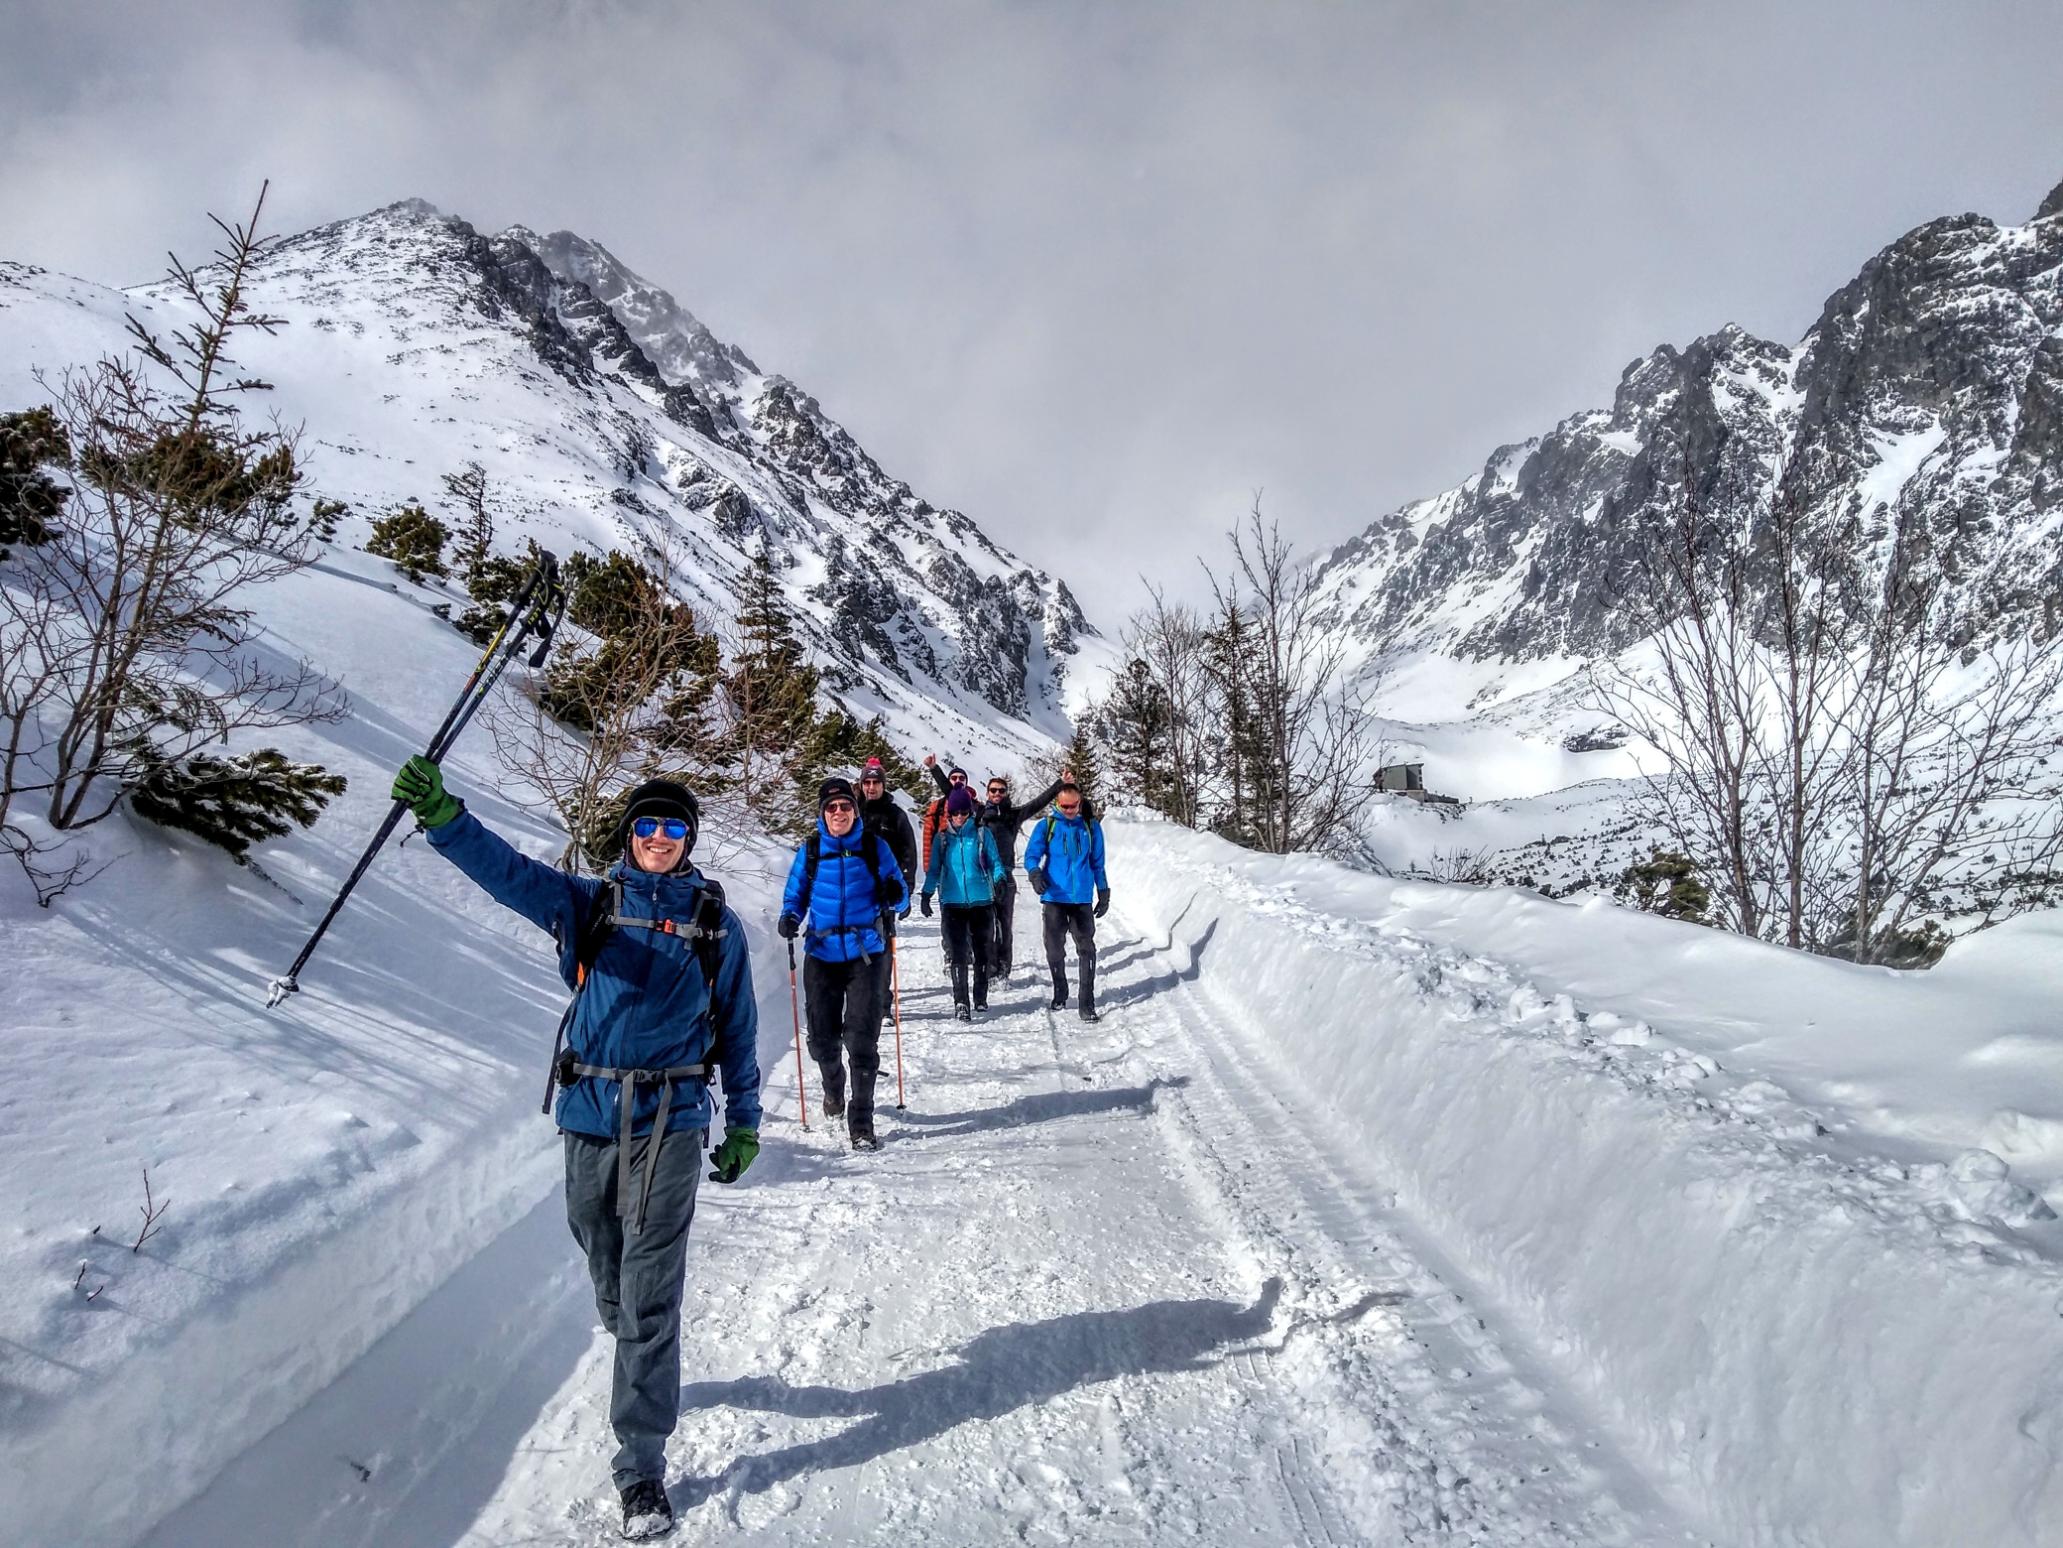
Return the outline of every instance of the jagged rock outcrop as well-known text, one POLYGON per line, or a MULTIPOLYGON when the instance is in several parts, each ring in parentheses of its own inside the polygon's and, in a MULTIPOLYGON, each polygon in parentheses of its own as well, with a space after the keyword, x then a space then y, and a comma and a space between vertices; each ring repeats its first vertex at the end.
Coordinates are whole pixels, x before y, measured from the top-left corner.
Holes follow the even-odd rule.
POLYGON ((1666 345, 1627 366, 1610 409, 1578 413, 1539 438, 1495 451, 1479 474, 1454 490, 1382 517, 1323 561, 1329 616, 1368 653, 1423 646, 1479 660, 1598 656, 1634 642, 1641 624, 1626 598, 1657 532, 1684 512, 1751 525, 1777 501, 1794 502, 1814 531, 1843 546, 1852 605, 1863 608, 1896 545, 1920 546, 1957 582, 1966 628, 2008 632, 2052 617, 2063 572, 2063 535, 2048 516, 2063 499, 2063 186, 2028 225, 2004 228, 1974 214, 1931 221, 1886 247, 1828 299, 1812 331, 1794 347, 1759 339, 1731 326, 1680 350, 1666 345))

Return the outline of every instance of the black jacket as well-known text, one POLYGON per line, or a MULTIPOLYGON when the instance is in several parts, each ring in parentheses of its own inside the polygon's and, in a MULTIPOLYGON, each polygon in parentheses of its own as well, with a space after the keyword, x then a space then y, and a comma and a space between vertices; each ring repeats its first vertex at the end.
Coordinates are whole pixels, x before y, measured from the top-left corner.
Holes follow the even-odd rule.
POLYGON ((887 845, 906 878, 920 878, 921 874, 917 867, 917 849, 915 831, 908 816, 895 802, 891 795, 885 793, 877 798, 860 800, 858 804, 862 821, 876 831, 887 845))

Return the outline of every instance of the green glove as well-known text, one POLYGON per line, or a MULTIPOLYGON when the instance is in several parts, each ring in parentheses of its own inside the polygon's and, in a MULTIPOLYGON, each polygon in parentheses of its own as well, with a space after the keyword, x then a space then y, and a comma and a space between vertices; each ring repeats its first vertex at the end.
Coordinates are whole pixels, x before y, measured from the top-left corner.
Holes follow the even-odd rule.
POLYGON ((727 1129, 725 1137, 712 1153, 711 1159, 715 1169, 709 1173, 709 1180, 727 1184, 734 1183, 749 1166, 758 1153, 760 1148, 756 1130, 732 1127, 727 1129))
POLYGON ((463 803, 445 791, 439 766, 424 756, 418 755, 409 759, 395 777, 391 792, 392 799, 407 803, 424 828, 437 828, 454 819, 463 809, 463 803))

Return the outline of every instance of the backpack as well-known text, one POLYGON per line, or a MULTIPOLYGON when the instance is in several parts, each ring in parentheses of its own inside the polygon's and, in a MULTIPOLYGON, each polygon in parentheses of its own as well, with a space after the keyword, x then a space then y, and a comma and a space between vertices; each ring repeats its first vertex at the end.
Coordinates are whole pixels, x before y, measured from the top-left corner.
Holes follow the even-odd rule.
POLYGON ((726 900, 722 886, 712 878, 704 877, 693 914, 688 921, 634 919, 623 916, 621 882, 613 878, 598 890, 575 939, 575 987, 557 1028, 542 1110, 549 1117, 556 1088, 561 1082, 562 1044, 593 966, 612 929, 630 926, 689 936, 694 954, 703 974, 710 1021, 711 1044, 707 1062, 714 1064, 721 1060, 714 1017, 714 987, 719 968, 719 943, 725 933, 722 923, 726 900))
POLYGON ((930 866, 930 856, 935 839, 944 826, 946 797, 940 796, 933 799, 927 807, 923 819, 922 844, 922 869, 928 874, 930 866))

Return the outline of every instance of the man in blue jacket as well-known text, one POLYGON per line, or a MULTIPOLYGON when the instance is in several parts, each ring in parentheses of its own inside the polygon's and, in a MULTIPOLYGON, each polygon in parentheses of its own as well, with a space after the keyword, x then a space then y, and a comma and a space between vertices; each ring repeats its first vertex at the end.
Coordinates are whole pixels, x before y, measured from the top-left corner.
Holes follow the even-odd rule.
POLYGON ((1052 1009, 1063 1009, 1068 999, 1065 954, 1067 938, 1074 939, 1080 978, 1079 1013, 1084 1022, 1098 1020, 1094 999, 1094 920, 1106 913, 1111 896, 1106 872, 1104 837, 1099 823, 1085 813, 1081 790, 1071 782, 1060 785, 1052 813, 1036 825, 1024 856, 1028 880, 1042 902, 1044 943, 1054 986, 1052 1009))
POLYGON ((906 909, 909 889, 888 842, 859 821, 857 797, 849 780, 833 777, 820 784, 818 829, 797 851, 786 883, 779 932, 790 941, 803 934, 806 956, 803 973, 809 1051, 819 1067, 825 1113, 832 1122, 843 1116, 851 1145, 858 1150, 878 1150, 873 1120, 882 998, 880 980, 891 970, 881 927, 883 912, 906 909))
POLYGON ((627 1538, 658 1536, 673 1525, 664 1487, 665 1445, 679 1415, 680 1321, 687 1240, 713 1108, 707 1082, 721 1068, 727 1135, 712 1155, 711 1180, 733 1184, 757 1154, 761 1114, 756 1012, 747 945, 740 920, 689 861, 699 818, 693 794, 668 780, 649 781, 630 792, 617 834, 625 852, 602 880, 575 876, 524 856, 484 826, 445 790, 437 764, 416 756, 397 774, 392 795, 409 804, 437 849, 494 899, 554 935, 562 976, 575 994, 564 1028, 565 1051, 555 1066, 569 1224, 588 1261, 601 1322, 616 1341, 610 1420, 620 1445, 613 1462, 627 1538))
POLYGON ((951 969, 956 1020, 968 1021, 987 1008, 992 911, 997 890, 1006 874, 991 831, 976 820, 976 804, 966 787, 955 787, 947 797, 945 825, 934 842, 922 893, 922 911, 929 917, 934 893, 943 896, 942 932, 951 969), (972 1012, 969 1007, 969 974, 972 968, 972 1012))

